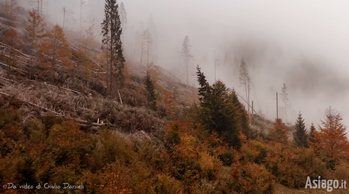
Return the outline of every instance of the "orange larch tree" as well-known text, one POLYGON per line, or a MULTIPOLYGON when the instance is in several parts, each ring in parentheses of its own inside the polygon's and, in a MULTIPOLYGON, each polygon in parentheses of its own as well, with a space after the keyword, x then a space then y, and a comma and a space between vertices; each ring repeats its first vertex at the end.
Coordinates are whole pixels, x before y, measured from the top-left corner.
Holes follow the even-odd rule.
POLYGON ((174 104, 174 100, 171 93, 169 91, 165 91, 164 94, 164 101, 166 109, 166 113, 169 115, 173 115, 175 110, 173 109, 175 109, 174 106, 175 106, 174 104))
POLYGON ((23 22, 24 27, 27 32, 26 37, 29 41, 31 46, 34 48, 34 51, 40 53, 42 49, 41 50, 42 45, 42 41, 44 37, 46 37, 45 27, 46 25, 44 21, 44 19, 37 11, 37 10, 32 9, 34 10, 29 11, 29 16, 27 20, 23 22))
POLYGON ((55 25, 51 31, 47 34, 47 39, 45 43, 45 48, 47 53, 51 58, 53 63, 57 63, 55 62, 60 61, 66 66, 71 67, 71 62, 68 57, 72 57, 72 54, 69 47, 70 46, 68 42, 65 37, 65 34, 63 30, 59 25, 55 25))
POLYGON ((285 125, 282 121, 281 119, 276 119, 273 129, 269 132, 269 138, 272 142, 273 141, 281 143, 287 143, 287 133, 288 135, 287 129, 285 125))
POLYGON ((3 42, 9 46, 9 61, 7 61, 10 65, 14 65, 15 66, 17 62, 17 56, 18 52, 17 49, 19 49, 22 47, 23 43, 20 39, 16 31, 12 29, 10 30, 4 34, 3 38, 3 42))
POLYGON ((334 169, 339 162, 344 159, 348 159, 349 153, 349 144, 348 140, 346 136, 346 127, 342 123, 342 118, 340 114, 336 114, 332 115, 330 114, 326 116, 326 120, 321 122, 323 126, 319 126, 319 131, 314 130, 314 141, 309 143, 311 148, 313 148, 315 152, 323 157, 327 164, 327 168, 334 169))

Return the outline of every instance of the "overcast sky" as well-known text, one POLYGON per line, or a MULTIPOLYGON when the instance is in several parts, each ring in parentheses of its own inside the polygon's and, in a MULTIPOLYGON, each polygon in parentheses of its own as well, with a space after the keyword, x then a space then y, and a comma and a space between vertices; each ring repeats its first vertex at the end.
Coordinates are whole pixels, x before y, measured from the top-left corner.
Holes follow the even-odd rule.
MULTIPOLYGON (((275 119, 275 91, 280 93, 283 82, 289 87, 289 94, 288 121, 294 123, 299 111, 303 113, 307 126, 311 123, 320 124, 320 119, 324 118, 325 109, 330 106, 342 113, 346 126, 349 124, 348 90, 349 60, 349 1, 341 0, 334 1, 322 0, 291 0, 287 1, 273 0, 253 1, 243 0, 124 0, 128 21, 128 28, 124 30, 125 34, 125 52, 134 60, 138 60, 138 45, 135 41, 135 31, 143 31, 148 25, 151 15, 156 29, 156 47, 155 51, 158 58, 155 64, 166 68, 172 72, 182 72, 178 77, 183 78, 183 63, 178 54, 181 48, 185 35, 189 36, 192 52, 194 59, 191 63, 193 74, 196 64, 200 65, 211 83, 214 81, 214 52, 220 57, 217 69, 217 78, 225 82, 229 87, 234 88, 243 96, 243 88, 239 87, 238 76, 238 64, 227 66, 222 66, 225 53, 232 58, 236 58, 239 62, 243 56, 249 67, 253 84, 251 92, 251 97, 255 104, 256 109, 261 111, 271 119, 275 119), (247 42, 246 48, 241 46, 240 42, 247 42)), ((47 0, 46 16, 54 23, 62 24, 62 9, 65 5, 71 12, 70 28, 77 27, 79 18, 79 0, 47 0)), ((96 34, 100 35, 100 24, 103 18, 104 0, 87 0, 83 12, 85 26, 92 18, 96 18, 96 34)), ((280 100, 280 113, 284 103, 280 100)), ((21 0, 27 4, 27 0, 21 0)), ((196 77, 192 77, 193 83, 196 77)))

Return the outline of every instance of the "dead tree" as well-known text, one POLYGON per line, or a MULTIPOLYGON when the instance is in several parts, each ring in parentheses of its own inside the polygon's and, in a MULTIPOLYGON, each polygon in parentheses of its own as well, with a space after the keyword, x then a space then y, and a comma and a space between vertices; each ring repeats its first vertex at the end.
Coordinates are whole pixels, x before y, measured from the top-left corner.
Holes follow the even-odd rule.
POLYGON ((184 40, 181 52, 181 54, 184 60, 185 69, 186 73, 186 83, 188 86, 189 78, 189 64, 190 60, 194 57, 190 54, 190 51, 189 38, 187 35, 184 40))
POLYGON ((248 115, 250 112, 250 108, 249 104, 250 100, 250 91, 251 87, 250 86, 251 80, 249 74, 248 68, 246 64, 242 58, 242 60, 240 66, 240 70, 239 75, 240 85, 245 87, 245 91, 248 107, 248 115))

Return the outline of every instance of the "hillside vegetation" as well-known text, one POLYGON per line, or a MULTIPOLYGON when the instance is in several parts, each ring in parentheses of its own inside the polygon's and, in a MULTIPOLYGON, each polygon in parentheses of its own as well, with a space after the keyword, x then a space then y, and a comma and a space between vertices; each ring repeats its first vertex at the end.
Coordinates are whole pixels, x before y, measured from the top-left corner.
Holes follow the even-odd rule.
MULTIPOLYGON (((0 188, 1 193, 152 193, 156 194, 203 193, 211 194, 244 193, 256 194, 287 193, 324 193, 326 189, 304 189, 309 175, 310 179, 327 179, 349 180, 348 143, 340 114, 333 112, 327 115, 320 126, 306 130, 301 113, 293 126, 286 126, 281 119, 270 121, 257 114, 249 114, 236 92, 220 81, 210 84, 198 65, 196 74, 199 87, 195 88, 183 83, 164 69, 152 63, 145 66, 121 60, 122 46, 115 55, 95 41, 91 33, 85 32, 79 37, 77 32, 66 32, 58 25, 52 25, 41 16, 37 10, 25 10, 18 6, 14 8, 0 4, 0 39, 0 184, 5 185, 11 183, 18 185, 57 184, 83 185, 83 188, 66 190, 58 189, 48 189, 28 190, 0 188)), ((339 189, 332 193, 345 193, 349 190, 339 189)))

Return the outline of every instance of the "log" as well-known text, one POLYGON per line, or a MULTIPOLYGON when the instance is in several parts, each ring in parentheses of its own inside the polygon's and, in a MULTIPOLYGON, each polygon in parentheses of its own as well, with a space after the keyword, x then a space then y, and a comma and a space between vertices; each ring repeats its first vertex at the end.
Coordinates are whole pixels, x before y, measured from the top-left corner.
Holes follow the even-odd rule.
MULTIPOLYGON (((46 108, 35 104, 30 102, 19 99, 12 96, 8 94, 1 92, 0 93, 0 94, 6 96, 6 97, 15 98, 15 99, 20 101, 24 103, 32 106, 46 111, 46 112, 50 112, 62 117, 66 119, 74 120, 82 125, 86 126, 89 122, 84 120, 68 117, 57 112, 46 108)), ((93 123, 91 124, 95 127, 100 127, 105 125, 107 124, 103 124, 93 123)), ((113 126, 112 124, 111 126, 113 126)))
POLYGON ((12 67, 4 63, 0 62, 0 65, 7 67, 15 71, 16 71, 22 75, 25 76, 25 73, 28 73, 18 68, 12 67))
POLYGON ((23 56, 27 58, 31 57, 30 56, 25 54, 17 49, 14 48, 1 42, 0 41, 0 45, 4 46, 5 47, 10 48, 14 50, 23 56))
POLYGON ((119 90, 118 89, 119 100, 120 98, 120 103, 123 104, 119 90))

